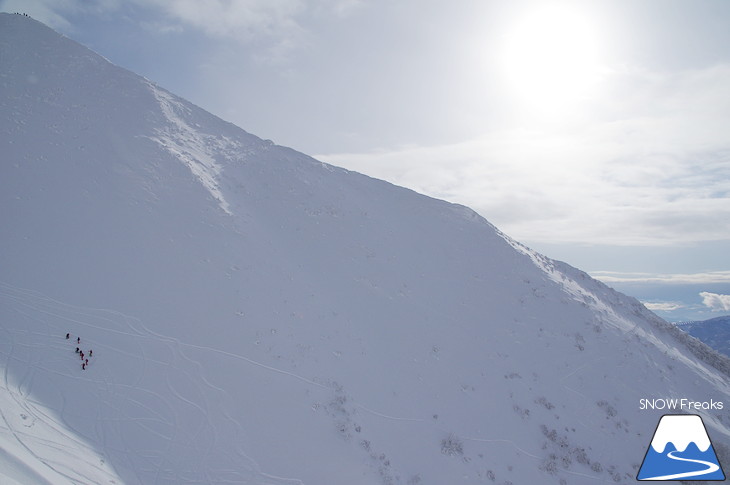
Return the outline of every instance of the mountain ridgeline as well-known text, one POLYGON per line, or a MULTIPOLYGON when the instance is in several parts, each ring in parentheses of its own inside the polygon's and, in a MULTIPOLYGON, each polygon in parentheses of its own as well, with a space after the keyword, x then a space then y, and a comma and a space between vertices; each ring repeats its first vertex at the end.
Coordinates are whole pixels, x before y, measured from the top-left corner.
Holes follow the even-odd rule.
POLYGON ((730 316, 722 316, 700 321, 695 321, 678 324, 679 328, 701 341, 725 356, 730 356, 730 316))
MULTIPOLYGON (((639 399, 672 397, 729 402, 728 360, 652 314, 635 299, 622 295, 568 265, 545 258, 504 235, 474 211, 324 163, 248 133, 107 60, 27 16, 4 14, 0 16, 0 179, 3 230, 0 235, 0 363, 3 367, 0 476, 10 483, 69 483, 182 484, 189 483, 310 484, 545 484, 628 483, 634 480, 662 411, 639 409, 639 399), (82 370, 75 341, 94 354, 82 370)), ((730 402, 723 409, 700 412, 721 462, 730 442, 730 402)))

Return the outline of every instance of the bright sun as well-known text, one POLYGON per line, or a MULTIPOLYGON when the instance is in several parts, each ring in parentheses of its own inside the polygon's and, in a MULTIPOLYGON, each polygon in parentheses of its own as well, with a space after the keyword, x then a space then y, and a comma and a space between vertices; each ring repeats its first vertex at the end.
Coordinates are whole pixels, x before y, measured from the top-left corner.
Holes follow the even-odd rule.
POLYGON ((597 80, 599 63, 595 27, 589 24, 588 19, 569 9, 552 6, 532 11, 514 26, 505 39, 502 52, 502 70, 510 90, 521 101, 537 112, 553 112, 573 109, 575 104, 589 95, 597 80))

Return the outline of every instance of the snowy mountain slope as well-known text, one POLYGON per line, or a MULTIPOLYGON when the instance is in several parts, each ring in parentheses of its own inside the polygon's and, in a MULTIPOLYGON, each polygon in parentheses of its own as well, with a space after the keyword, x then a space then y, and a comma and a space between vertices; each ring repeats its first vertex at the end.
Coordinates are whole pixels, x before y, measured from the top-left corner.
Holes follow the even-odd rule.
POLYGON ((686 332, 726 356, 730 355, 730 316, 723 316, 701 321, 697 321, 678 324, 678 328, 686 332))
MULTIPOLYGON (((6 485, 12 485, 69 483, 122 483, 106 462, 89 444, 75 436, 74 432, 66 428, 54 418, 53 413, 23 393, 23 385, 16 381, 12 381, 5 366, 4 378, 0 385, 0 482, 6 485)), ((19 359, 14 353, 24 351, 34 354, 36 346, 25 347, 14 341, 12 336, 4 332, 3 347, 10 359, 19 359)))
MULTIPOLYGON (((76 442, 85 483, 170 484, 223 482, 265 484, 615 483, 633 481, 662 411, 640 410, 640 398, 684 397, 699 401, 729 401, 728 361, 660 320, 633 299, 617 293, 579 271, 536 254, 503 235, 473 211, 323 163, 240 130, 23 16, 0 15, 0 202, 3 206, 0 260, 0 359, 6 376, 4 398, 13 400, 1 429, 4 460, 44 478, 54 457, 38 451, 33 462, 18 450, 44 438, 40 425, 24 430, 20 409, 44 409, 39 422, 76 442), (94 350, 86 371, 65 332, 81 338, 82 351, 94 350), (106 467, 96 475, 87 470, 103 460, 106 467)), ((727 409, 701 411, 714 446, 720 452, 730 441, 727 409)))

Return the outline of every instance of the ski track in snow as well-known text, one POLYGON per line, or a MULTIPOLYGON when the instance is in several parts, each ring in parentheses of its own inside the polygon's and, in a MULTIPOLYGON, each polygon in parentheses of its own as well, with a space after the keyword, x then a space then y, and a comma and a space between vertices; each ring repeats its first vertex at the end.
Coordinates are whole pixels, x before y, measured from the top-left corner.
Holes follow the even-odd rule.
MULTIPOLYGON (((47 330, 30 332, 16 328, 3 329, 8 336, 5 346, 0 346, 0 356, 4 357, 4 383, 16 406, 35 421, 66 437, 60 443, 72 443, 70 452, 85 457, 98 455, 93 449, 110 449, 110 442, 124 443, 123 430, 129 420, 149 435, 167 443, 168 451, 171 446, 195 446, 202 434, 214 432, 208 441, 219 442, 217 433, 221 432, 208 417, 216 415, 223 416, 235 432, 241 432, 241 425, 220 404, 221 400, 206 397, 212 392, 219 396, 226 392, 206 379, 200 363, 186 355, 184 348, 204 350, 251 365, 270 373, 294 379, 330 391, 328 387, 292 373, 271 367, 244 356, 184 342, 152 332, 137 319, 112 310, 88 308, 72 305, 49 298, 36 292, 0 282, 0 300, 5 308, 47 330), (79 437, 62 425, 69 404, 63 402, 58 409, 51 409, 60 417, 54 417, 38 408, 28 393, 33 388, 36 375, 41 373, 59 377, 83 379, 96 389, 94 399, 98 403, 93 420, 98 422, 95 436, 79 437), (49 342, 49 350, 70 351, 69 362, 75 359, 72 344, 62 338, 70 328, 79 329, 72 334, 85 334, 84 330, 106 338, 82 339, 82 345, 90 346, 96 351, 88 370, 83 371, 74 364, 72 372, 57 362, 31 362, 16 355, 20 352, 29 354, 42 352, 43 338, 49 342), (103 360, 114 352, 143 364, 130 383, 116 382, 103 360), (145 388, 144 377, 147 373, 159 373, 164 368, 167 393, 145 388), (185 382, 196 383, 195 397, 186 397, 176 386, 173 380, 177 369, 183 369, 185 382), (132 338, 140 355, 123 351, 104 342, 121 337, 132 338), (175 415, 181 404, 192 410, 200 424, 182 421, 184 417, 175 415), (26 349, 27 344, 17 342, 15 336, 22 335, 38 343, 36 348, 26 349), (112 415, 123 416, 120 421, 110 422, 103 409, 116 411, 112 415), (194 429, 192 440, 177 439, 177 435, 188 433, 191 425, 194 429), (125 410, 138 409, 141 416, 125 416, 125 410), (158 355, 170 355, 168 359, 151 357, 150 348, 158 355), (170 395, 177 403, 166 402, 170 395), (11 367, 15 372, 15 382, 11 376, 11 367), (89 439, 91 446, 85 444, 83 438, 89 439)), ((152 483, 169 483, 169 477, 174 476, 174 483, 205 483, 225 481, 271 485, 304 485, 300 479, 282 477, 262 471, 257 463, 240 449, 235 451, 236 470, 223 470, 220 477, 211 476, 201 480, 184 479, 185 471, 163 463, 167 453, 154 450, 131 452, 117 448, 111 452, 124 455, 129 463, 140 468, 136 471, 138 483, 149 483, 152 474, 152 483), (145 465, 133 456, 148 453, 145 465)), ((0 409, 5 427, 33 458, 68 479, 70 483, 122 483, 118 478, 102 482, 90 477, 79 476, 67 470, 47 452, 35 451, 42 440, 53 447, 55 443, 19 429, 0 409)), ((203 444, 196 454, 205 457, 209 450, 203 444)), ((86 463, 85 468, 94 467, 99 468, 99 464, 86 463)), ((52 479, 47 483, 58 483, 52 479)))
MULTIPOLYGON (((124 460, 134 467, 138 483, 147 483, 152 475, 152 483, 169 483, 168 478, 174 475, 176 483, 206 483, 222 478, 210 477, 202 482, 184 479, 185 472, 164 464, 164 456, 172 455, 172 446, 194 446, 200 436, 213 431, 212 442, 219 442, 217 434, 223 431, 208 418, 215 415, 223 416, 235 433, 244 434, 240 423, 224 408, 226 391, 207 380, 200 362, 187 355, 186 351, 202 351, 207 355, 217 355, 279 377, 296 380, 312 388, 333 392, 331 385, 271 366, 242 355, 202 345, 188 343, 152 331, 138 319, 114 310, 82 307, 55 300, 33 291, 0 282, 0 301, 16 313, 41 324, 47 332, 35 331, 31 338, 60 342, 51 344, 66 351, 69 344, 62 337, 68 329, 75 328, 80 335, 92 331, 97 337, 81 341, 95 349, 94 360, 88 371, 74 369, 73 378, 87 380, 96 390, 94 399, 99 403, 93 418, 98 422, 94 436, 85 436, 95 448, 124 456, 124 460), (111 443, 124 443, 124 428, 130 420, 150 437, 166 443, 167 450, 130 451, 112 447, 111 443), (130 369, 135 375, 127 382, 117 382, 103 363, 103 357, 113 353, 140 363, 139 369, 130 369), (145 374, 165 372, 166 393, 149 388, 144 381, 145 374), (195 396, 186 395, 177 388, 174 381, 176 371, 183 372, 186 381, 196 383, 195 396), (202 424, 195 425, 176 413, 182 403, 192 410, 202 424), (105 343, 120 338, 132 339, 136 351, 127 350, 105 343), (186 433, 192 428, 193 440, 178 442, 177 435, 186 433), (103 409, 111 410, 122 419, 110 422, 103 409), (134 416, 124 414, 130 409, 141 410, 134 416), (219 398, 208 398, 208 394, 215 394, 219 398)), ((239 470, 220 472, 237 483, 252 483, 271 485, 305 485, 300 479, 280 477, 276 474, 262 471, 257 462, 238 448, 235 459, 239 470)), ((50 367, 37 363, 28 366, 15 385, 6 379, 6 385, 17 396, 23 395, 19 402, 32 402, 23 389, 32 389, 35 372, 42 372, 68 378, 69 374, 62 366, 50 367)), ((416 426, 428 426, 429 420, 418 417, 397 416, 372 409, 348 396, 348 400, 356 408, 382 419, 410 423, 416 426)), ((538 454, 529 452, 511 439, 464 438, 470 441, 511 447, 524 456, 537 460, 541 459, 538 454)), ((32 416, 52 427, 59 419, 48 414, 35 411, 32 416)), ((5 374, 7 378, 11 360, 18 347, 14 342, 6 356, 5 374)), ((69 405, 64 402, 59 409, 52 409, 63 419, 69 405)), ((209 450, 202 445, 197 453, 205 457, 209 450)), ((83 440, 75 438, 78 447, 83 446, 83 440)), ((14 328, 10 333, 22 332, 14 328)), ((89 447, 89 455, 96 454, 89 447)))
MULTIPOLYGON (((3 382, 0 391, 0 417, 3 421, 0 425, 0 447, 7 455, 0 458, 1 469, 0 476, 10 480, 15 480, 10 476, 3 474, 16 465, 20 464, 28 470, 21 471, 20 483, 30 480, 34 483, 57 483, 61 480, 68 483, 80 484, 85 483, 122 483, 117 476, 93 450, 90 446, 56 423, 41 406, 23 394, 21 385, 15 386, 10 382, 7 364, 3 371, 3 382), (7 440, 7 435, 13 436, 11 440, 7 440)), ((10 349, 8 359, 14 358, 15 347, 11 333, 9 337, 10 349)))

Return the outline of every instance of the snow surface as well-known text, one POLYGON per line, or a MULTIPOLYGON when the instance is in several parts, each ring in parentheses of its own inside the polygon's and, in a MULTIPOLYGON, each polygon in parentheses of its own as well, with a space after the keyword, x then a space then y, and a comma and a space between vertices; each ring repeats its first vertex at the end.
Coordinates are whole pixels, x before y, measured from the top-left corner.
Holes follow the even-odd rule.
POLYGON ((233 143, 223 143, 214 136, 201 134, 195 129, 187 124, 182 114, 190 111, 181 100, 177 100, 174 96, 150 83, 150 88, 157 99, 163 112, 169 123, 165 128, 157 130, 157 136, 150 138, 156 141, 185 164, 217 201, 222 209, 230 214, 229 206, 219 188, 218 182, 222 166, 215 161, 215 152, 219 153, 226 149, 234 153, 241 149, 240 145, 233 143))
POLYGON ((323 163, 242 131, 26 17, 4 14, 0 16, 0 200, 2 211, 0 246, 0 365, 3 369, 0 479, 10 483, 247 484, 569 484, 633 482, 662 411, 639 410, 639 399, 673 397, 726 402, 725 409, 701 412, 718 453, 730 442, 729 361, 649 312, 638 301, 620 294, 575 269, 535 253, 499 232, 473 211, 323 163), (86 371, 75 353, 75 337, 94 354, 86 371))
MULTIPOLYGON (((3 380, 0 384, 0 474, 1 483, 12 485, 71 483, 123 483, 102 457, 88 442, 79 437, 56 418, 53 412, 24 393, 24 381, 14 381, 6 365, 3 380)), ((20 355, 14 355, 14 352, 36 353, 33 345, 26 347, 22 343, 14 341, 12 335, 3 334, 3 347, 10 359, 26 360, 20 355)), ((44 365, 29 358, 29 375, 35 365, 44 365)))

